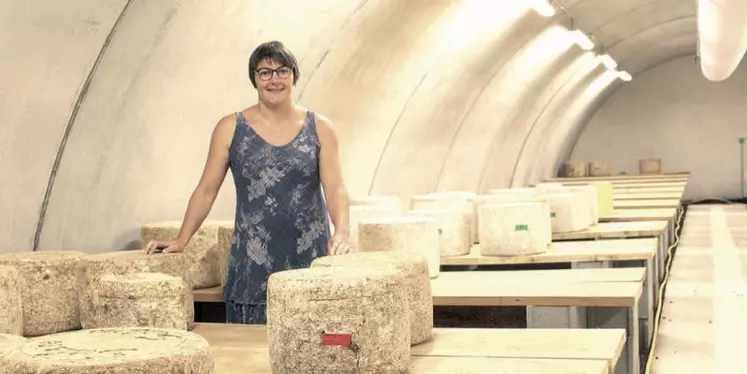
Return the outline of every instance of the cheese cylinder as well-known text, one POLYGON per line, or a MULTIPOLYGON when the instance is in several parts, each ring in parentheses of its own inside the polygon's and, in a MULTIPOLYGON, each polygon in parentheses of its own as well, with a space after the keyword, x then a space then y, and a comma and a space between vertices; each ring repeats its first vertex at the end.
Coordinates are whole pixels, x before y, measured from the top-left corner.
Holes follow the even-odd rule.
POLYGON ((388 217, 364 218, 359 221, 359 251, 364 252, 393 251, 399 250, 417 253, 423 255, 428 262, 429 274, 430 278, 436 278, 440 270, 440 256, 438 226, 437 222, 434 218, 418 216, 404 216, 400 217, 388 217))
POLYGON ((469 222, 469 231, 468 235, 471 239, 476 233, 476 223, 474 215, 474 199, 478 196, 473 193, 450 193, 447 192, 443 193, 437 193, 412 196, 410 210, 445 209, 457 209, 463 211, 466 215, 469 222))
POLYGON ((439 257, 449 257, 465 255, 470 253, 472 243, 470 234, 471 230, 471 214, 462 210, 454 208, 450 209, 446 208, 444 209, 423 209, 406 211, 403 215, 414 216, 422 216, 434 218, 436 220, 439 234, 439 257))
POLYGON ((8 266, 0 266, 0 334, 23 335, 23 324, 22 281, 20 274, 14 267, 8 266))
POLYGON ((379 195, 377 196, 358 196, 349 198, 349 206, 359 206, 363 205, 374 206, 383 206, 398 210, 402 210, 400 198, 398 196, 384 195, 379 195))
POLYGON ((581 192, 585 196, 587 205, 589 209, 589 219, 588 226, 596 225, 599 221, 598 202, 597 190, 594 186, 586 184, 588 185, 572 186, 565 186, 568 190, 581 192))
POLYGON ((0 265, 14 266, 20 275, 21 299, 23 314, 23 335, 29 337, 51 334, 79 329, 81 325, 79 314, 79 304, 76 286, 76 267, 84 253, 72 251, 58 251, 47 250, 43 251, 10 253, 0 255, 0 265))
POLYGON ((171 329, 143 328, 113 328, 109 329, 88 329, 45 336, 27 340, 24 344, 8 349, 0 358, 0 368, 5 368, 8 373, 21 374, 41 373, 88 374, 171 373, 209 374, 214 371, 214 362, 208 343, 203 337, 189 332, 171 329))
MULTIPOLYGON (((91 254, 82 258, 77 277, 77 287, 80 300, 80 317, 82 328, 87 329, 100 324, 96 319, 94 308, 98 294, 98 290, 96 286, 104 275, 110 274, 119 275, 145 272, 152 273, 162 273, 182 278, 188 290, 192 289, 187 268, 186 257, 184 253, 173 253, 145 254, 143 250, 135 250, 133 251, 120 251, 91 254)), ((186 292, 185 306, 187 313, 186 321, 189 329, 194 328, 194 304, 192 292, 186 292)))
POLYGON ((545 183, 540 183, 535 186, 539 193, 544 193, 548 192, 561 190, 565 187, 564 185, 560 183, 551 182, 547 182, 545 183))
POLYGON ((533 189, 528 189, 522 188, 520 189, 512 189, 492 190, 491 194, 478 196, 474 201, 473 208, 473 235, 472 237, 473 243, 479 243, 478 227, 479 225, 479 210, 480 206, 486 203, 499 202, 517 202, 536 199, 537 195, 537 191, 533 189))
POLYGON ((564 162, 562 165, 562 177, 586 177, 588 173, 587 172, 587 164, 584 162, 564 162))
POLYGON ((657 158, 648 158, 639 160, 639 174, 657 174, 661 173, 661 159, 657 158))
POLYGON ((593 161, 589 163, 588 168, 589 176, 597 177, 600 176, 609 176, 610 172, 608 164, 606 161, 593 161))
POLYGON ((600 217, 610 217, 614 215, 613 192, 614 191, 612 183, 607 181, 601 182, 592 182, 591 185, 595 187, 597 191, 598 205, 598 212, 600 217))
POLYGON ((270 361, 273 373, 406 373, 410 357, 410 333, 406 292, 403 277, 395 271, 383 268, 339 267, 332 266, 289 270, 273 273, 268 279, 267 324, 270 361))
POLYGON ((6 368, 2 364, 2 357, 6 357, 6 352, 13 349, 19 349, 29 340, 21 336, 12 334, 6 334, 0 333, 0 374, 13 374, 6 371, 5 372, 6 368))
POLYGON ((358 250, 359 223, 362 218, 391 217, 399 216, 401 213, 400 209, 394 205, 359 205, 357 206, 350 206, 349 211, 349 243, 353 252, 358 250))
POLYGON ((548 203, 543 201, 527 201, 525 202, 492 202, 481 205, 479 210, 480 220, 479 228, 480 242, 480 253, 485 256, 513 256, 545 253, 552 243, 551 230, 550 209, 548 203))
POLYGON ((228 265, 231 261, 232 255, 231 251, 234 239, 235 223, 226 223, 218 227, 217 242, 218 266, 219 280, 223 286, 227 278, 228 269, 228 265))
POLYGON ((591 221, 591 210, 588 205, 587 198, 583 193, 576 191, 567 190, 563 191, 554 191, 540 195, 549 202, 552 230, 553 233, 561 233, 579 231, 587 229, 591 221))
POLYGON ((487 195, 512 195, 520 197, 536 197, 540 192, 537 188, 533 187, 521 187, 517 188, 509 188, 493 189, 489 189, 487 195))
MULTIPOLYGON (((223 221, 205 221, 192 237, 183 252, 186 256, 188 276, 194 289, 201 289, 213 287, 220 284, 218 237, 218 227, 222 225, 223 221)), ((181 226, 181 221, 168 221, 146 224, 141 227, 141 237, 144 247, 150 240, 171 240, 177 237, 181 226)))
POLYGON ((427 263, 424 257, 419 254, 400 251, 388 251, 386 252, 362 252, 337 256, 329 256, 318 258, 312 263, 312 267, 327 266, 356 267, 354 266, 392 269, 402 274, 404 278, 403 285, 407 295, 411 345, 415 345, 431 339, 433 324, 433 301, 427 263))
POLYGON ((154 327, 187 330, 186 295, 187 291, 185 282, 180 278, 160 273, 134 273, 122 275, 107 274, 102 277, 97 287, 99 297, 95 299, 94 310, 94 320, 98 324, 93 328, 124 327, 154 327))

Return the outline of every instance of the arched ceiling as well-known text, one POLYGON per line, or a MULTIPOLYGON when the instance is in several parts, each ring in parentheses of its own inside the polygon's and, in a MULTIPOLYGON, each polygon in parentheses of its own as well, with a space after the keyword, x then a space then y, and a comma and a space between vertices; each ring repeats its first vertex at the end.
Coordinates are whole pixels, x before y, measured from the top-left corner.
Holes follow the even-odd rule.
MULTIPOLYGON (((14 51, 0 62, 0 170, 10 170, 0 182, 0 207, 8 214, 0 215, 0 252, 44 248, 70 248, 93 251, 119 249, 137 241, 138 225, 151 220, 180 219, 203 166, 211 129, 221 116, 255 103, 255 94, 246 77, 246 60, 253 47, 270 39, 283 40, 299 57, 302 77, 294 93, 302 104, 331 118, 340 136, 343 168, 352 195, 393 194, 404 197, 436 190, 463 189, 482 191, 488 188, 532 183, 553 173, 558 161, 570 151, 587 121, 621 81, 570 40, 566 29, 572 26, 594 36, 598 47, 633 75, 679 56, 695 53, 696 29, 694 0, 555 0, 574 20, 561 11, 552 18, 541 17, 520 0, 219 0, 109 1, 94 5, 88 0, 24 2, 0 1, 0 51, 14 51)), ((210 218, 231 219, 234 193, 229 174, 210 218)))

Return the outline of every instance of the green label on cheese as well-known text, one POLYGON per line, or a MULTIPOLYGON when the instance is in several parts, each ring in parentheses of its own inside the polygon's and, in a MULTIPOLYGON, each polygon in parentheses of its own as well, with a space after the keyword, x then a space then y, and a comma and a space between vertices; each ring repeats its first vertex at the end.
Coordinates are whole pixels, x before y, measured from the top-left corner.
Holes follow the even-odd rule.
POLYGON ((442 230, 440 227, 438 230, 438 234, 441 235, 442 235, 442 230))
POLYGON ((551 212, 551 217, 554 218, 556 217, 556 213, 555 212, 551 212))
POLYGON ((515 225, 515 230, 518 231, 527 231, 528 229, 528 225, 524 224, 519 224, 515 225))

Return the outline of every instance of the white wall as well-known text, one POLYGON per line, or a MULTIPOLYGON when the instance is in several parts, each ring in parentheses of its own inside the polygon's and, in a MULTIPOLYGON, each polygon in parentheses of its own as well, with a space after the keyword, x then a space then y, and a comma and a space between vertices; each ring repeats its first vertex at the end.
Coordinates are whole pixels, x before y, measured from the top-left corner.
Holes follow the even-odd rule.
POLYGON ((613 172, 638 173, 638 159, 649 157, 662 158, 662 171, 691 171, 691 180, 685 192, 684 199, 695 199, 708 197, 741 197, 739 150, 738 137, 747 136, 747 67, 743 64, 731 78, 721 83, 708 82, 702 75, 694 57, 690 56, 674 60, 635 76, 631 82, 620 87, 596 112, 581 135, 570 159, 582 161, 595 160, 607 160, 613 172))

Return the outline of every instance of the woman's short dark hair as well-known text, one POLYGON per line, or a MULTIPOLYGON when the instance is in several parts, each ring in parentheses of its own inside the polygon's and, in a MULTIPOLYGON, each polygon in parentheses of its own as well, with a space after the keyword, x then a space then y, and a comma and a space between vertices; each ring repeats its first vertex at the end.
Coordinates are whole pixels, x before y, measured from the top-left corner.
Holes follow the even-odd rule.
POLYGON ((257 89, 255 74, 258 64, 265 59, 287 67, 291 68, 293 72, 293 84, 296 84, 300 75, 296 58, 293 54, 282 42, 276 41, 269 41, 258 46, 252 53, 249 59, 249 75, 252 85, 257 89))

